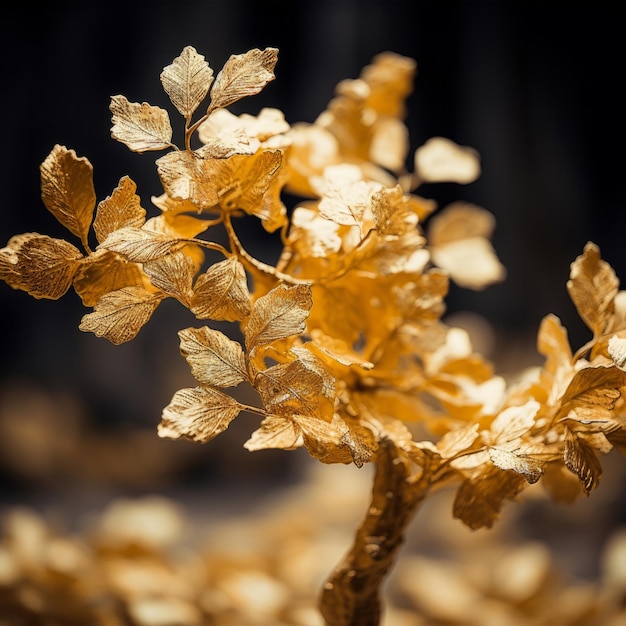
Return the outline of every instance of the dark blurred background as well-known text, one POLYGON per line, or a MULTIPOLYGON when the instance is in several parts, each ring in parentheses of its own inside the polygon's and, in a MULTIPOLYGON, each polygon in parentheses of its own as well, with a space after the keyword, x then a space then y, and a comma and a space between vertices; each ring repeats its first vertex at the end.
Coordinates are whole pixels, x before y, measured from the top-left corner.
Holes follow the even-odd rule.
MULTIPOLYGON (((281 108, 289 122, 312 121, 325 107, 340 79, 356 77, 377 53, 390 50, 416 59, 419 71, 408 107, 412 150, 436 134, 475 148, 481 154, 482 176, 471 185, 428 185, 419 191, 443 205, 458 198, 483 206, 496 216, 495 247, 509 274, 506 282, 478 293, 451 289, 449 312, 471 310, 488 318, 498 331, 500 356, 532 350, 540 318, 552 311, 567 324, 575 348, 589 338, 569 301, 565 287, 571 262, 592 239, 619 274, 626 277, 624 173, 625 126, 623 109, 624 23, 619 3, 379 0, 291 1, 204 0, 176 2, 59 2, 17 5, 0 20, 3 145, 0 173, 0 245, 19 232, 36 231, 63 238, 66 233, 45 210, 39 195, 39 165, 57 142, 90 159, 99 201, 110 194, 122 175, 129 174, 136 182, 145 207, 150 211, 150 196, 161 193, 151 154, 137 155, 110 138, 109 97, 121 93, 131 100, 171 108, 158 77, 187 44, 196 47, 217 73, 230 54, 273 45, 280 50, 275 80, 259 95, 242 103, 239 111, 257 113, 263 105, 281 108)), ((143 488, 173 481, 249 480, 267 458, 268 475, 285 476, 286 453, 238 453, 256 422, 246 417, 208 446, 158 440, 155 433, 161 410, 176 390, 193 382, 178 351, 177 330, 197 322, 175 302, 166 301, 134 341, 118 347, 77 329, 86 311, 73 291, 57 302, 35 300, 0 283, 2 358, 0 362, 0 417, 5 416, 0 437, 0 476, 7 489, 25 489, 45 476, 47 481, 100 480, 106 485, 130 484, 143 488), (30 477, 22 453, 16 453, 12 441, 30 435, 32 463, 39 459, 39 474, 30 477), (71 438, 91 456, 89 464, 70 454, 71 438), (106 438, 113 448, 102 449, 91 429, 106 438), (41 423, 24 425, 44 405, 41 423), (142 454, 149 469, 131 467, 142 454), (59 440, 54 452, 48 449, 53 436, 59 440)))

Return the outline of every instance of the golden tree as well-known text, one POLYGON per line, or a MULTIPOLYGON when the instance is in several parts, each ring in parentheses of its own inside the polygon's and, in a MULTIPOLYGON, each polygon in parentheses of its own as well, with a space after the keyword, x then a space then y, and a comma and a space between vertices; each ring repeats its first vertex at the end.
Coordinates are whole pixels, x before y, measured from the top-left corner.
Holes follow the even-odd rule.
POLYGON ((417 149, 408 170, 409 137, 403 120, 416 69, 415 61, 392 53, 379 54, 357 79, 341 81, 331 102, 313 123, 288 124, 280 110, 267 108, 256 115, 230 113, 229 105, 261 91, 273 78, 278 51, 271 47, 231 56, 216 76, 204 57, 189 45, 161 74, 162 85, 184 122, 184 146, 174 146, 168 111, 118 95, 111 98, 112 136, 134 152, 164 152, 155 162, 164 192, 151 200, 158 213, 149 218, 132 179, 124 175, 110 195, 98 203, 89 160, 57 144, 41 166, 42 199, 46 207, 81 245, 33 232, 14 236, 0 252, 0 278, 36 298, 58 299, 72 287, 90 311, 79 326, 118 345, 134 338, 164 299, 175 298, 205 325, 181 329, 179 347, 198 385, 176 391, 163 412, 158 435, 207 442, 225 430, 242 411, 259 416, 258 427, 244 444, 247 450, 304 448, 322 463, 376 464, 372 500, 351 548, 322 589, 318 606, 328 626, 376 626, 381 618, 380 589, 420 503, 438 488, 456 489, 452 514, 473 529, 492 526, 505 503, 539 480, 554 498, 571 500, 596 488, 602 470, 598 457, 616 447, 624 453, 624 389, 626 385, 626 308, 617 277, 592 242, 572 264, 567 289, 593 339, 573 353, 564 326, 551 314, 541 322, 537 345, 546 362, 510 386, 473 347, 465 331, 442 322, 449 281, 476 290, 503 279, 505 272, 491 246, 492 215, 478 206, 457 202, 443 208, 415 193, 424 182, 473 182, 481 172, 476 152, 436 136, 417 149), (237 233, 240 219, 259 219, 266 232, 280 234, 281 251, 275 266, 259 260, 246 250, 237 233), (249 406, 229 392, 243 384, 255 390, 258 402, 249 406), (233 322, 232 337, 209 325, 215 322, 233 322), (302 198, 291 208, 284 204, 284 192, 302 198))

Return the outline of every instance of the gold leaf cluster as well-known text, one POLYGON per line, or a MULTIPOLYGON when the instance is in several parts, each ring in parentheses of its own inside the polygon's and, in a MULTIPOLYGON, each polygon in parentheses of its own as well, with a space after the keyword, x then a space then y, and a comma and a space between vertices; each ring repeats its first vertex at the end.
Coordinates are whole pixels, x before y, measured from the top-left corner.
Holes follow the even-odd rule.
POLYGON ((471 183, 481 172, 476 151, 435 136, 410 155, 404 107, 417 68, 414 61, 389 52, 375 57, 358 78, 341 82, 327 107, 313 123, 287 123, 280 109, 265 108, 256 115, 230 113, 229 105, 260 92, 273 79, 279 51, 268 48, 231 56, 217 74, 191 45, 161 73, 161 84, 184 123, 184 143, 176 147, 167 110, 117 95, 111 98, 112 136, 135 152, 164 151, 155 162, 164 193, 151 199, 155 215, 150 218, 131 178, 124 176, 111 194, 98 203, 90 161, 57 144, 41 166, 42 199, 46 207, 75 239, 75 243, 32 232, 13 237, 0 252, 0 279, 36 298, 57 299, 73 288, 89 311, 79 327, 118 344, 134 339, 163 300, 173 298, 206 324, 180 330, 180 349, 198 385, 175 392, 158 426, 160 436, 206 442, 222 432, 243 410, 260 418, 245 446, 248 450, 306 448, 310 455, 326 463, 367 463, 376 460, 383 446, 410 468, 406 489, 422 494, 442 486, 457 485, 453 514, 472 528, 491 527, 505 502, 538 480, 557 498, 571 499, 596 488, 601 474, 599 456, 614 448, 625 451, 626 311, 617 276, 592 242, 572 264, 567 290, 593 338, 574 354, 559 319, 549 314, 540 325, 538 347, 546 362, 532 377, 510 387, 473 348, 465 332, 442 321, 449 281, 478 290, 503 279, 506 273, 490 243, 494 216, 479 206, 458 202, 443 208, 417 193, 425 182, 471 183), (259 260, 244 247, 237 233, 243 219, 258 219, 265 231, 280 236, 279 261, 274 265, 259 260), (232 391, 241 384, 254 389, 258 403, 243 404, 232 391), (233 322, 233 336, 211 326, 211 322, 233 322), (294 206, 285 206, 283 191, 301 198, 294 206))

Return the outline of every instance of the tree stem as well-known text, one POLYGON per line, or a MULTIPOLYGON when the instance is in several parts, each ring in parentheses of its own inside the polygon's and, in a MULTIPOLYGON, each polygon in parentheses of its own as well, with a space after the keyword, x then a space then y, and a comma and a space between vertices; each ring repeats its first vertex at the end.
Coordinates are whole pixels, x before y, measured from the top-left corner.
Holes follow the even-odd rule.
POLYGON ((390 440, 383 440, 378 453, 370 507, 357 531, 353 546, 325 584, 320 595, 319 608, 328 626, 379 626, 382 608, 380 594, 381 585, 394 563, 395 556, 404 540, 404 533, 418 506, 427 495, 428 485, 407 482, 410 472, 409 464, 390 440))

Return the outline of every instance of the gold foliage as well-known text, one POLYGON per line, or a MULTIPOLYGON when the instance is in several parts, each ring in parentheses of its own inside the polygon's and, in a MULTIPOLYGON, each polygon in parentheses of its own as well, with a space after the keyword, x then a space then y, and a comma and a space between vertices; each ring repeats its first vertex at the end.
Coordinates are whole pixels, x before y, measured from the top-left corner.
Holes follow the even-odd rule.
POLYGON ((190 365, 195 379, 200 383, 220 387, 226 387, 235 386, 248 379, 247 368, 243 351, 239 343, 230 339, 220 332, 209 328, 205 326, 199 329, 188 328, 179 332, 181 353, 190 365))
POLYGON ((267 48, 263 50, 254 49, 242 54, 231 55, 221 71, 217 76, 211 94, 211 108, 215 109, 228 107, 241 98, 259 93, 267 84, 275 78, 273 70, 278 58, 278 50, 274 48, 267 48))
POLYGON ((213 71, 205 61, 204 55, 199 55, 193 46, 186 46, 180 56, 175 59, 172 64, 164 68, 160 78, 164 89, 177 109, 188 121, 206 96, 213 81, 213 71))
POLYGON ((111 131, 112 137, 123 143, 131 150, 137 152, 153 151, 166 149, 171 145, 172 131, 168 113, 163 109, 144 103, 131 103, 123 95, 118 95, 111 98, 110 109, 113 114, 112 118, 113 124, 111 131))
POLYGON ((97 304, 101 297, 107 294, 132 285, 141 286, 148 280, 138 264, 129 262, 109 250, 97 250, 94 254, 82 259, 73 279, 73 287, 85 306, 93 307, 97 304))
MULTIPOLYGON (((481 400, 477 385, 487 388, 488 367, 483 371, 471 350, 449 352, 454 331, 441 323, 448 277, 476 290, 504 278, 504 271, 488 241, 494 228, 493 217, 480 207, 458 202, 433 215, 426 233, 420 223, 437 208, 406 191, 406 180, 380 175, 380 129, 400 125, 415 63, 393 54, 378 56, 359 79, 342 83, 328 109, 312 127, 335 137, 336 144, 326 161, 306 164, 301 134, 292 134, 282 115, 267 110, 257 118, 232 115, 224 108, 241 98, 258 93, 274 76, 277 50, 269 48, 231 56, 215 79, 206 59, 189 45, 161 74, 162 85, 185 122, 185 146, 159 157, 157 167, 166 193, 153 201, 163 214, 147 220, 134 182, 125 175, 111 195, 97 205, 89 161, 58 145, 42 165, 42 195, 47 208, 84 244, 84 256, 70 243, 31 233, 13 238, 0 254, 3 280, 38 297, 58 298, 72 286, 93 311, 84 317, 79 327, 118 344, 133 339, 165 297, 175 298, 200 319, 240 322, 244 345, 207 326, 181 331, 181 349, 201 387, 176 398, 164 413, 160 434, 207 439, 225 426, 207 429, 206 422, 226 402, 227 423, 241 411, 216 390, 248 382, 257 390, 265 419, 246 447, 266 447, 280 431, 278 447, 306 445, 317 458, 346 460, 346 450, 372 450, 369 437, 395 439, 411 460, 425 458, 393 423, 423 419, 441 437, 462 431, 469 416, 482 426, 477 438, 451 455, 435 452, 464 482, 461 494, 490 493, 503 471, 511 484, 472 525, 491 524, 503 498, 540 479, 546 465, 559 458, 588 491, 597 484, 596 451, 605 452, 622 424, 610 418, 624 385, 621 359, 613 365, 607 332, 620 330, 613 316, 618 280, 593 243, 573 264, 567 290, 594 335, 593 362, 573 361, 565 333, 552 318, 546 318, 539 334, 539 348, 548 358, 538 380, 526 388, 481 400), (284 229, 284 250, 276 268, 256 260, 244 249, 234 229, 241 212, 260 219, 266 230, 284 229), (291 224, 279 195, 294 174, 297 188, 303 175, 311 198, 293 208, 291 224), (210 239, 211 228, 223 222, 230 240, 228 249, 210 239), (193 123, 192 118, 206 97, 211 99, 206 113, 193 123), (590 428, 600 416, 611 423, 601 433, 590 428), (206 266, 205 249, 224 256, 206 266), (372 110, 374 126, 363 125, 363 113, 372 110), (202 146, 191 150, 190 139, 197 130, 202 146), (91 225, 98 245, 92 253, 88 240, 91 225), (534 407, 520 422, 520 407, 534 407)), ((115 95, 111 102, 113 137, 138 152, 172 148, 168 112, 115 95)), ((417 150, 411 190, 422 181, 452 180, 467 183, 479 174, 477 154, 444 138, 433 138, 417 150)), ((457 507, 462 517, 475 495, 466 495, 457 507)))
POLYGON ((100 337, 105 337, 115 344, 121 344, 135 337, 140 330, 150 318, 162 299, 160 295, 147 290, 139 285, 126 287, 104 294, 97 302, 92 313, 85 315, 79 325, 80 330, 91 332, 100 337))
POLYGON ((182 437, 203 443, 208 441, 223 432, 244 407, 228 395, 210 387, 197 387, 190 389, 182 389, 176 392, 169 405, 164 409, 162 419, 159 425, 158 430, 160 436, 174 439, 182 437))
POLYGON ((448 182, 469 183, 474 181, 480 174, 480 165, 478 155, 472 148, 461 146, 447 138, 439 137, 433 137, 416 150, 414 159, 416 179, 425 182, 448 182))
POLYGON ((604 333, 614 312, 614 300, 618 292, 619 282, 613 270, 607 262, 601 259, 598 246, 589 242, 580 256, 572 263, 570 277, 567 287, 571 297, 581 317, 596 337, 604 333))
POLYGON ((236 257, 234 256, 214 264, 196 279, 189 306, 191 311, 200 319, 208 319, 234 321, 242 321, 250 315, 251 308, 246 275, 243 265, 236 257))
POLYGON ((59 299, 71 287, 73 279, 79 268, 79 261, 82 256, 79 250, 69 242, 34 233, 27 233, 20 236, 11 238, 6 247, 0 251, 2 258, 2 278, 14 288, 23 290, 36 298, 59 299))
POLYGON ((480 207, 463 203, 453 203, 434 216, 429 225, 428 238, 434 262, 439 266, 447 270, 458 285, 474 289, 482 289, 489 285, 503 280, 506 272, 496 255, 489 241, 495 226, 495 221, 492 215, 480 207))
POLYGON ((251 350, 257 347, 270 344, 278 340, 301 334, 306 330, 306 322, 312 303, 311 290, 308 285, 300 285, 288 286, 280 284, 271 291, 257 300, 254 305, 245 328, 245 334, 246 346, 251 350))
POLYGON ((98 204, 96 216, 93 223, 94 232, 99 243, 103 242, 108 235, 121 228, 128 227, 140 228, 145 222, 146 211, 141 205, 139 196, 135 194, 136 184, 127 176, 123 176, 113 194, 98 204))
POLYGON ((49 155, 40 166, 42 199, 45 205, 58 221, 62 224, 87 247, 87 236, 96 202, 96 194, 93 185, 93 169, 88 160, 83 157, 79 158, 73 150, 69 150, 63 146, 56 145, 49 155))

